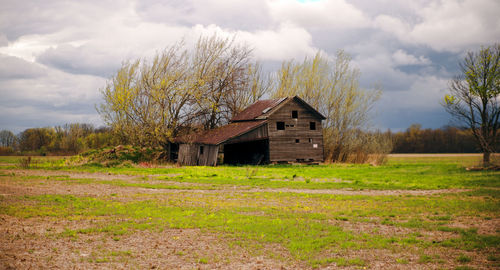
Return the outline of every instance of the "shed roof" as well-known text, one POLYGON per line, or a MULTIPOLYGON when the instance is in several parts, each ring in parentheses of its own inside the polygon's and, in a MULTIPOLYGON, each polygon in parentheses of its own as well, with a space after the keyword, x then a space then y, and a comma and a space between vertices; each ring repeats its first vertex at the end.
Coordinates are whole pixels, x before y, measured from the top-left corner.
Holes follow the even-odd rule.
POLYGON ((176 140, 176 141, 184 143, 197 143, 214 145, 218 145, 227 141, 231 139, 246 133, 266 123, 266 120, 259 120, 255 121, 236 122, 225 125, 215 129, 205 131, 204 133, 195 134, 191 136, 185 136, 176 140))

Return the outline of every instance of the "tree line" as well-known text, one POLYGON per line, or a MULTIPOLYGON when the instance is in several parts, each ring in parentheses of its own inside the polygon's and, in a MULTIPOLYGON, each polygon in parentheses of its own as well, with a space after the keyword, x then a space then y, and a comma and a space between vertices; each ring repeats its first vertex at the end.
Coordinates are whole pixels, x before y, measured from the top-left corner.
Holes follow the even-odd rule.
MULTIPOLYGON (((357 142, 351 145, 350 154, 345 161, 350 162, 361 162, 367 154, 372 154, 384 152, 397 153, 478 153, 482 151, 477 144, 471 130, 449 126, 436 129, 423 129, 420 124, 413 124, 404 131, 394 132, 389 130, 385 132, 368 132, 361 130, 351 131, 350 140, 357 142)), ((89 150, 110 147, 125 143, 108 127, 95 128, 92 124, 74 123, 55 127, 29 128, 16 135, 12 132, 7 130, 0 131, 0 155, 20 154, 43 155, 68 155, 77 154, 89 150)), ((496 152, 500 148, 500 143, 496 143, 496 152)))
POLYGON ((75 123, 54 127, 32 128, 27 129, 16 135, 12 132, 8 130, 4 130, 0 131, 0 155, 70 155, 77 154, 92 149, 97 149, 109 146, 114 146, 122 143, 113 133, 110 129, 105 127, 97 128, 90 124, 80 123, 75 123))
MULTIPOLYGON (((414 124, 404 131, 396 132, 387 131, 384 135, 388 137, 392 142, 392 153, 477 153, 482 152, 476 141, 472 132, 470 129, 459 128, 451 126, 447 126, 436 129, 423 129, 420 124, 414 124)), ((496 144, 496 150, 500 149, 500 145, 496 144)))

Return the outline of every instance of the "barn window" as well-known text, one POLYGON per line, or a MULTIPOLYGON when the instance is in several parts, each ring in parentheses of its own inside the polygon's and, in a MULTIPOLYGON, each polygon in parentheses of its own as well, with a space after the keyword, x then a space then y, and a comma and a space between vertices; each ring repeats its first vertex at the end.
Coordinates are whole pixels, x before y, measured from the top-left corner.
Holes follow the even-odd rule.
POLYGON ((298 111, 294 110, 292 112, 292 117, 293 119, 297 119, 298 117, 298 111))
POLYGON ((276 122, 277 126, 277 130, 285 130, 285 122, 276 122))
POLYGON ((295 139, 295 143, 300 143, 300 139, 295 139))
POLYGON ((316 130, 316 122, 310 122, 310 130, 316 130))
POLYGON ((200 146, 200 155, 203 155, 204 151, 204 146, 200 146))
POLYGON ((309 143, 312 143, 313 142, 312 138, 307 139, 309 140, 309 143))

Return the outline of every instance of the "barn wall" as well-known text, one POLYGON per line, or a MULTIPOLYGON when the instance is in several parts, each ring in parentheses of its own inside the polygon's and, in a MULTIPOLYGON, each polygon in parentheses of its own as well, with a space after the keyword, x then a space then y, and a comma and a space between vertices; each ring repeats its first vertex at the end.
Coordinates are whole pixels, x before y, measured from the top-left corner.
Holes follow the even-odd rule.
POLYGON ((299 103, 294 100, 292 100, 270 115, 268 119, 269 150, 271 162, 288 161, 286 162, 303 161, 323 161, 323 140, 321 119, 299 103), (285 130, 277 130, 276 122, 285 122, 285 130), (316 122, 316 130, 310 130, 309 122, 316 122), (298 118, 293 120, 292 116, 292 110, 298 111, 298 118), (297 138, 300 143, 295 143, 297 138), (308 142, 310 138, 313 142, 308 142), (315 144, 317 147, 313 148, 315 144))
POLYGON ((179 149, 178 159, 178 163, 182 165, 195 166, 197 165, 202 166, 215 166, 217 162, 217 158, 219 146, 215 145, 195 144, 180 144, 179 149), (203 148, 203 154, 200 153, 200 149, 201 145, 203 148))
POLYGON ((179 146, 178 159, 178 163, 182 165, 196 165, 197 155, 197 145, 191 144, 180 144, 179 146))
POLYGON ((198 150, 198 156, 197 165, 204 166, 215 166, 217 162, 218 148, 219 148, 217 145, 199 145, 198 150), (200 154, 199 147, 203 146, 204 150, 202 155, 201 152, 200 154))

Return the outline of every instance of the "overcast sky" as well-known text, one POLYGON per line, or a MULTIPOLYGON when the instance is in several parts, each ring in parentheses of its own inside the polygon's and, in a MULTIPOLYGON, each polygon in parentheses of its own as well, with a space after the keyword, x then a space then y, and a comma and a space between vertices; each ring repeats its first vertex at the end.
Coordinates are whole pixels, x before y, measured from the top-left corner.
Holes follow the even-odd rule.
POLYGON ((500 41, 500 1, 496 0, 243 0, 143 0, 139 1, 113 0, 66 1, 40 0, 0 0, 0 129, 8 129, 17 133, 27 128, 59 125, 75 122, 93 123, 96 127, 103 124, 95 110, 95 105, 101 103, 100 90, 124 60, 146 57, 184 38, 188 44, 200 36, 216 32, 222 35, 236 35, 239 41, 248 43, 254 50, 254 57, 271 67, 284 60, 294 59, 301 60, 320 51, 332 57, 339 48, 347 51, 353 58, 353 63, 362 72, 361 85, 368 89, 375 83, 381 83, 384 90, 383 95, 374 110, 374 127, 385 129, 402 130, 415 123, 434 128, 449 124, 450 119, 439 103, 445 93, 449 79, 458 72, 458 63, 467 51, 500 41))

